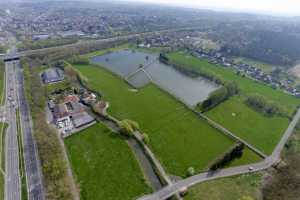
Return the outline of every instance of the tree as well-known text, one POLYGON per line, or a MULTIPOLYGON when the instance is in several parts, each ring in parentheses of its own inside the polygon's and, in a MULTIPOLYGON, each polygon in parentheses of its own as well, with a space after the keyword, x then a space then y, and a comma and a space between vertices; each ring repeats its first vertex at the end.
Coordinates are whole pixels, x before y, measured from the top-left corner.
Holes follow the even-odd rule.
POLYGON ((267 99, 263 96, 259 95, 252 95, 248 97, 246 101, 247 105, 254 109, 255 110, 264 114, 268 116, 280 115, 283 116, 288 116, 282 107, 276 103, 267 99))
POLYGON ((193 167, 189 167, 187 170, 187 176, 193 176, 195 173, 195 169, 193 167))
POLYGON ((119 125, 121 133, 124 135, 129 137, 133 135, 133 133, 139 129, 139 126, 137 122, 127 119, 120 121, 118 125, 119 125))

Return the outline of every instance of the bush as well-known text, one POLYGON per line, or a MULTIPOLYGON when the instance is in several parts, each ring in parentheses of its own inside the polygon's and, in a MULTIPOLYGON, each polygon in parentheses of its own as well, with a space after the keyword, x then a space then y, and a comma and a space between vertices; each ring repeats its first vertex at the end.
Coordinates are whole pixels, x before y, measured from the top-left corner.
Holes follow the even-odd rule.
POLYGON ((148 134, 144 133, 143 134, 143 141, 145 144, 149 144, 150 140, 148 134))
POLYGON ((193 176, 195 173, 195 169, 193 167, 189 167, 187 170, 187 176, 193 176))
POLYGON ((119 125, 121 133, 124 135, 129 137, 133 135, 133 133, 139 129, 139 126, 137 122, 127 119, 120 121, 118 125, 119 125))

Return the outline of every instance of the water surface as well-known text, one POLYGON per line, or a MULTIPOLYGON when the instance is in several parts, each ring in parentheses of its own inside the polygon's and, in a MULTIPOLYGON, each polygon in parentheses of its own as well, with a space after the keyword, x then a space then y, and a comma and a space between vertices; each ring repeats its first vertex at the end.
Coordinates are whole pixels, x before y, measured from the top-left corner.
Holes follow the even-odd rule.
POLYGON ((91 58, 91 62, 98 64, 117 74, 127 80, 132 85, 137 88, 143 87, 151 81, 189 106, 194 106, 208 97, 210 93, 217 89, 219 86, 201 77, 195 78, 190 77, 180 72, 172 67, 159 62, 157 54, 148 53, 129 50, 122 50, 117 52, 109 53, 104 55, 91 58))

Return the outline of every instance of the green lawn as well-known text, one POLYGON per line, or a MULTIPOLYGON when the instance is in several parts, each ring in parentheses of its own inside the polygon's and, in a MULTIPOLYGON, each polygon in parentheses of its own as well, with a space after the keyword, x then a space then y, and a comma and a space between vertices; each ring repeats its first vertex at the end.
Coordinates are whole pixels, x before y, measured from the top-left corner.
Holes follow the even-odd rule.
POLYGON ((245 197, 250 197, 254 200, 258 200, 260 195, 259 187, 260 187, 262 178, 260 174, 252 174, 250 175, 244 175, 216 180, 199 184, 193 187, 189 190, 188 195, 183 199, 188 200, 244 200, 245 197))
POLYGON ((100 199, 111 200, 131 200, 150 192, 152 191, 146 184, 138 164, 133 154, 124 140, 99 123, 89 128, 66 139, 65 142, 70 162, 75 176, 80 189, 80 196, 82 200, 100 199))
POLYGON ((208 61, 203 59, 199 59, 185 54, 180 52, 176 52, 168 54, 170 61, 179 65, 183 67, 197 71, 205 71, 216 75, 227 81, 236 81, 241 89, 242 94, 250 95, 253 94, 259 94, 265 96, 265 97, 278 103, 285 107, 291 116, 293 114, 300 102, 300 100, 279 90, 275 90, 268 86, 254 81, 254 80, 237 75, 233 70, 208 63, 208 61))
MULTIPOLYGON (((88 84, 92 89, 97 90, 110 102, 109 112, 114 116, 120 119, 131 119, 136 121, 140 124, 142 131, 146 132, 150 138, 150 146, 156 155, 161 161, 166 168, 168 172, 177 175, 184 176, 188 167, 194 167, 197 172, 207 168, 211 162, 229 148, 234 142, 210 126, 205 122, 201 120, 183 105, 169 95, 162 91, 152 84, 150 84, 137 92, 133 92, 129 86, 121 79, 100 67, 77 65, 76 68, 80 73, 88 78, 88 84)), ((253 160, 256 160, 256 156, 252 154, 253 160)))
POLYGON ((261 113, 257 112, 245 104, 244 98, 240 96, 235 96, 219 105, 215 108, 207 112, 206 115, 213 120, 223 125, 228 129, 238 136, 244 139, 259 149, 268 154, 270 154, 280 139, 285 130, 289 124, 289 120, 286 118, 277 116, 271 117, 267 117, 261 113))

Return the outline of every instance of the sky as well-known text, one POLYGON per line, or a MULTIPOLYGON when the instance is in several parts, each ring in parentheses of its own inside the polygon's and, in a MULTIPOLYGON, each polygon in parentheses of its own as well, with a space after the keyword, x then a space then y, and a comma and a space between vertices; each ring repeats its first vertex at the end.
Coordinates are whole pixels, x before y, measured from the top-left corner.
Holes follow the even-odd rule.
POLYGON ((267 14, 285 16, 300 16, 300 0, 127 0, 129 1, 144 2, 164 4, 171 5, 198 8, 210 9, 222 11, 249 12, 254 13, 267 14))

